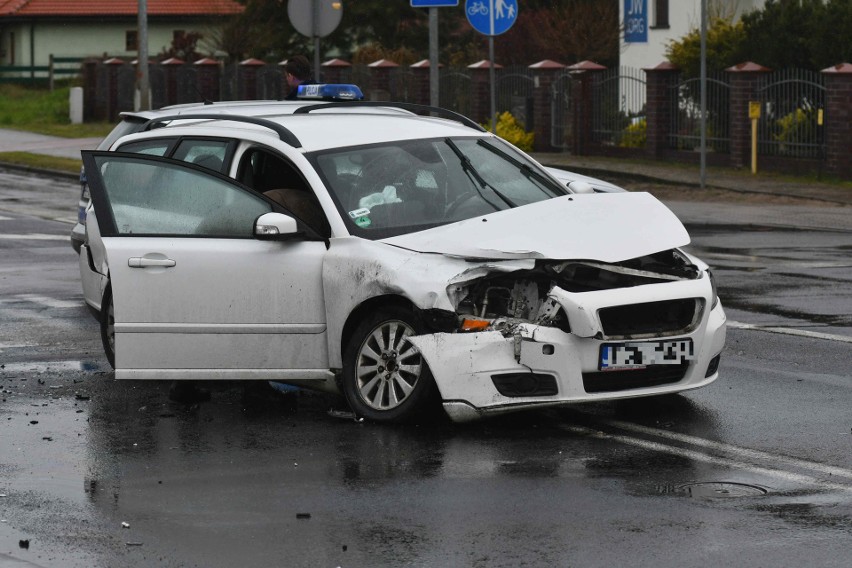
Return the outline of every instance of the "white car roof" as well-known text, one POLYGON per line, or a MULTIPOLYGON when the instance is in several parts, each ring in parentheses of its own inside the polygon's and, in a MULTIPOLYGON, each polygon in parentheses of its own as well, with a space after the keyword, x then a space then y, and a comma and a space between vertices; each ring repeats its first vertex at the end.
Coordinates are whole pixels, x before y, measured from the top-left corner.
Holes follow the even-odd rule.
POLYGON ((284 127, 297 139, 302 151, 309 152, 334 148, 404 140, 465 136, 490 136, 492 134, 476 130, 459 122, 442 118, 420 116, 403 109, 390 106, 372 106, 332 107, 305 114, 292 114, 300 107, 317 104, 317 101, 275 102, 259 104, 250 101, 245 104, 195 105, 182 108, 169 108, 151 112, 125 114, 151 119, 177 115, 186 116, 188 121, 174 120, 169 122, 165 129, 158 128, 133 136, 138 138, 171 134, 180 135, 194 134, 198 135, 242 137, 240 131, 264 132, 271 137, 279 137, 271 128, 239 121, 219 120, 206 117, 189 122, 195 114, 208 114, 243 116, 262 119, 284 127))

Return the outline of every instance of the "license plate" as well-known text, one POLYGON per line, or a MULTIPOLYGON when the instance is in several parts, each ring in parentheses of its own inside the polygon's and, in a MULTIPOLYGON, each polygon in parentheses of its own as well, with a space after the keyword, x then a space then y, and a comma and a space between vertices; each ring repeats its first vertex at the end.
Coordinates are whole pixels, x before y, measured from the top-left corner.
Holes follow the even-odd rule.
POLYGON ((630 342, 606 344, 601 346, 599 367, 600 371, 614 370, 637 369, 652 365, 672 364, 677 365, 694 359, 693 343, 691 339, 643 342, 630 342))

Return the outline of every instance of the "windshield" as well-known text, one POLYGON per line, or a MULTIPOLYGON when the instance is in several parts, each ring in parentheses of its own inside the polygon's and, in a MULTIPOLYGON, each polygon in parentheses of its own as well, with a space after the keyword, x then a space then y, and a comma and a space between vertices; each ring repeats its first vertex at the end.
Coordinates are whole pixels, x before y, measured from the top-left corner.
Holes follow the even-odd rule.
POLYGON ((312 160, 323 178, 352 234, 371 239, 378 239, 413 232, 552 198, 567 193, 560 185, 510 145, 496 138, 443 138, 431 140, 416 140, 332 150, 314 154, 312 160))

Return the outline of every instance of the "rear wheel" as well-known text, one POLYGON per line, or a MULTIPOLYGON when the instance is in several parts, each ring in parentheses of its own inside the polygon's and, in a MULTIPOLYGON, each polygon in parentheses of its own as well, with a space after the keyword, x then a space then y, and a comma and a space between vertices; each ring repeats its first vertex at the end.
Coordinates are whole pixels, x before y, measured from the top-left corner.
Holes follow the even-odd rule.
POLYGON ((101 337, 105 354, 111 366, 115 369, 115 343, 114 320, 114 308, 111 287, 107 286, 101 305, 100 324, 101 337))
POLYGON ((376 311, 360 323, 348 342, 344 351, 343 391, 352 409, 359 415, 372 420, 388 422, 406 422, 422 415, 434 406, 437 390, 430 370, 418 350, 408 340, 409 336, 422 332, 410 311, 395 306, 376 311))

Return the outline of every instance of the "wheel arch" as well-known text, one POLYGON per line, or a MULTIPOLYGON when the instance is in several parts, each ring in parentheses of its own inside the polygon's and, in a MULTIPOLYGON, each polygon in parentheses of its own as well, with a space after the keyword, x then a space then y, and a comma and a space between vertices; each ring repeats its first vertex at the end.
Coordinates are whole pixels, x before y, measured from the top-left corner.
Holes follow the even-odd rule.
POLYGON ((399 307, 410 310, 414 315, 418 312, 417 308, 409 299, 399 295, 389 294, 369 298, 354 308, 350 313, 343 327, 342 331, 340 344, 337 346, 339 354, 342 360, 344 350, 360 321, 363 320, 366 314, 381 308, 392 306, 399 307))

